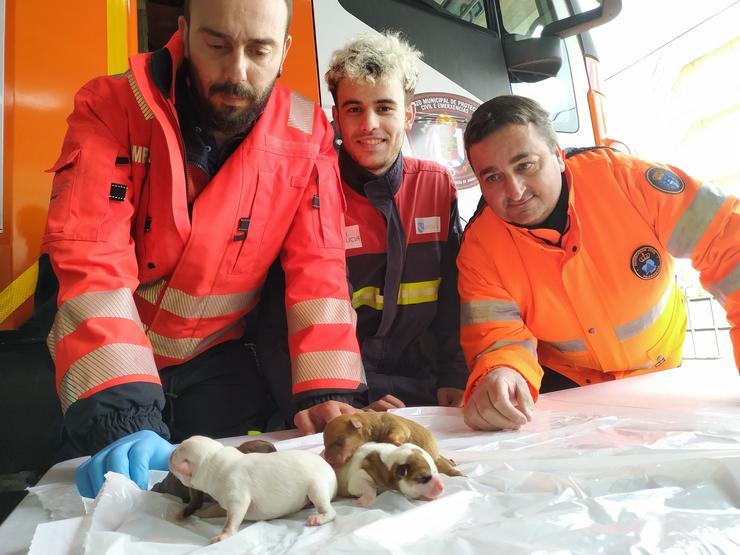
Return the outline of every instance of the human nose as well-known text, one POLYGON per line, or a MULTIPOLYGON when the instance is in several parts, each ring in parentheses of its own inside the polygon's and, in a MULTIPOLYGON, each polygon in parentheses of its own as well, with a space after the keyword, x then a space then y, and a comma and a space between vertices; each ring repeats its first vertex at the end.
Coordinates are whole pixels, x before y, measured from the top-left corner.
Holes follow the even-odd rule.
POLYGON ((225 81, 233 83, 240 83, 247 80, 248 58, 242 50, 235 49, 227 59, 224 74, 225 81))
POLYGON ((519 200, 523 195, 526 189, 526 186, 523 179, 515 175, 510 177, 506 179, 506 194, 508 198, 514 201, 519 200))
POLYGON ((365 132, 375 130, 378 126, 378 118, 376 113, 372 110, 366 110, 362 117, 361 125, 361 129, 365 132))

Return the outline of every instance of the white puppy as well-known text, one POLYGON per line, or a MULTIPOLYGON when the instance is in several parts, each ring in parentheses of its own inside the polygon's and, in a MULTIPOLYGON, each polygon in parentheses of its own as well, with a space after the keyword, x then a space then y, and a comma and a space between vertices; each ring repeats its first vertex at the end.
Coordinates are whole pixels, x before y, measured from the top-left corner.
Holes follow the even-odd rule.
POLYGON ((357 449, 348 462, 336 470, 339 495, 357 497, 357 505, 368 506, 374 501, 377 493, 389 490, 395 490, 412 499, 432 500, 438 497, 444 490, 444 484, 431 457, 425 450, 414 444, 406 443, 399 446, 389 443, 366 442, 357 449))
POLYGON ((218 542, 234 534, 243 520, 266 520, 280 517, 302 510, 309 500, 316 506, 318 513, 310 516, 307 521, 307 525, 321 525, 334 519, 336 514, 331 504, 337 490, 337 483, 334 471, 328 463, 318 455, 305 451, 279 451, 272 453, 242 453, 233 447, 226 447, 217 441, 203 436, 193 436, 180 444, 170 456, 169 469, 184 485, 210 494, 226 511, 226 521, 221 535, 212 538, 212 542, 218 542))

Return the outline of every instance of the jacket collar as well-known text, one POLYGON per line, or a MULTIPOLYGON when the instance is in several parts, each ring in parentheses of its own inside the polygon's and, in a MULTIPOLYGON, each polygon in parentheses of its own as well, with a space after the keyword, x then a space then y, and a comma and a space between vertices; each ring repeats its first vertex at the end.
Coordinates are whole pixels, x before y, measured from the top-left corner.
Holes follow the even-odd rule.
POLYGON ((341 177, 344 182, 357 193, 367 197, 366 191, 368 188, 387 187, 391 196, 395 196, 399 189, 401 184, 403 172, 403 156, 400 152, 394 163, 384 175, 375 175, 359 165, 343 148, 340 148, 339 155, 339 165, 341 177))

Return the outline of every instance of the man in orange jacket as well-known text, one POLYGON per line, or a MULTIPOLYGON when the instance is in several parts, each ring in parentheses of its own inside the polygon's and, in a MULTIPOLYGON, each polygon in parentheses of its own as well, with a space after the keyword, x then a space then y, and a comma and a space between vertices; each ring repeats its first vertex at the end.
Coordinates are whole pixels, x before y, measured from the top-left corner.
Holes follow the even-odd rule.
POLYGON ((279 255, 286 277, 286 302, 292 370, 292 391, 306 432, 320 427, 333 416, 356 410, 342 402, 326 400, 327 391, 350 395, 364 388, 364 378, 346 281, 341 190, 331 128, 319 106, 275 83, 292 41, 287 32, 291 11, 290 0, 190 0, 177 30, 164 49, 131 58, 131 67, 125 74, 94 79, 78 92, 54 178, 43 249, 59 282, 58 309, 49 338, 69 443, 79 455, 101 450, 78 470, 77 481, 82 495, 95 495, 107 470, 120 471, 145 488, 149 468, 165 469, 172 446, 166 439, 177 441, 196 433, 220 438, 262 428, 275 408, 253 354, 244 341, 245 320, 257 303, 268 268, 279 255))
POLYGON ((467 384, 464 415, 467 425, 480 430, 516 429, 530 420, 538 391, 602 382, 680 365, 687 313, 674 277, 673 257, 691 258, 704 286, 726 308, 737 365, 740 356, 740 202, 715 187, 703 185, 675 168, 651 163, 606 148, 586 149, 564 156, 547 112, 531 99, 515 96, 501 96, 482 104, 473 115, 465 133, 465 145, 486 202, 466 229, 458 261, 461 304, 461 341, 471 373, 467 384))

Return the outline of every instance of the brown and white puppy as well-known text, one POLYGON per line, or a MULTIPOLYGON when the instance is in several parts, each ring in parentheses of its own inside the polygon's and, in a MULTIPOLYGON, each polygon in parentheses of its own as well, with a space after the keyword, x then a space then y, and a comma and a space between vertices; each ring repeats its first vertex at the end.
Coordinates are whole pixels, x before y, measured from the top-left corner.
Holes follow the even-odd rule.
POLYGON ((399 446, 389 443, 366 442, 357 449, 347 463, 337 470, 338 488, 339 495, 344 496, 359 497, 356 501, 358 505, 366 507, 373 502, 377 494, 390 490, 398 491, 412 499, 434 500, 444 491, 444 484, 435 464, 430 455, 417 445, 406 443, 399 446))
POLYGON ((417 445, 429 453, 441 473, 451 476, 462 476, 451 461, 440 455, 436 442, 431 432, 416 422, 387 412, 365 412, 342 415, 334 418, 326 426, 323 432, 325 450, 324 457, 335 469, 345 464, 360 446, 369 441, 399 445, 410 443, 417 445))
POLYGON ((243 520, 267 520, 284 516, 302 510, 310 500, 319 512, 308 517, 307 525, 321 525, 334 519, 336 514, 331 504, 337 490, 336 474, 323 458, 311 452, 298 450, 243 454, 233 447, 225 447, 217 441, 203 436, 193 436, 180 444, 171 455, 169 465, 171 472, 184 484, 209 494, 227 511, 226 521, 222 533, 212 538, 212 542, 218 542, 234 534, 243 520))
MULTIPOLYGON (((175 475, 169 472, 163 481, 156 484, 152 487, 152 491, 170 494, 178 497, 187 504, 180 513, 179 518, 183 519, 195 513, 204 503, 213 501, 211 497, 198 490, 184 486, 175 475)), ((275 452, 276 448, 271 442, 264 440, 249 440, 236 447, 241 453, 251 453, 255 452, 266 453, 275 452)), ((215 509, 209 511, 209 516, 225 516, 225 510, 217 515, 215 509)))

